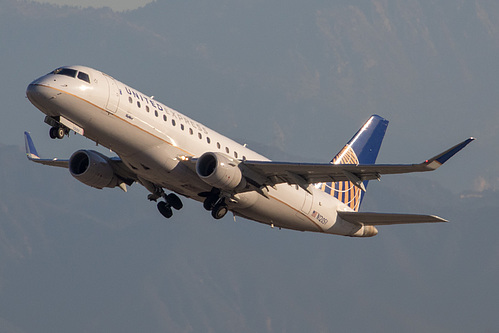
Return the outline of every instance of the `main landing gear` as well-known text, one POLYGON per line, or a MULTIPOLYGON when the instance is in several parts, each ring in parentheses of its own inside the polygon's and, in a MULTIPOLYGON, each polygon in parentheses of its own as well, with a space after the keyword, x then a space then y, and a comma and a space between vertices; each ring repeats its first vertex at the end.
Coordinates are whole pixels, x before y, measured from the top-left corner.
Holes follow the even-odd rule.
MULTIPOLYGON (((182 209, 183 205, 179 197, 173 193, 166 195, 161 187, 153 185, 147 188, 152 192, 148 196, 149 201, 157 201, 161 196, 164 200, 157 203, 157 207, 159 211, 167 220, 173 216, 173 209, 178 210, 182 209)), ((206 198, 203 203, 205 209, 211 212, 212 217, 216 219, 221 219, 228 213, 228 207, 226 203, 226 199, 221 193, 219 189, 214 188, 209 192, 205 192, 198 194, 202 197, 206 198)), ((140 181, 144 184, 148 184, 146 181, 140 181)))
POLYGON ((183 206, 182 202, 179 197, 175 194, 172 193, 167 195, 163 195, 165 201, 162 201, 158 202, 157 207, 160 213, 166 218, 171 218, 173 214, 173 212, 172 208, 176 210, 180 210, 183 206))
POLYGON ((203 203, 203 207, 207 210, 211 212, 212 217, 216 219, 220 219, 224 217, 228 212, 228 208, 224 197, 220 195, 220 189, 213 188, 210 192, 206 192, 200 193, 200 197, 201 196, 206 198, 203 203))

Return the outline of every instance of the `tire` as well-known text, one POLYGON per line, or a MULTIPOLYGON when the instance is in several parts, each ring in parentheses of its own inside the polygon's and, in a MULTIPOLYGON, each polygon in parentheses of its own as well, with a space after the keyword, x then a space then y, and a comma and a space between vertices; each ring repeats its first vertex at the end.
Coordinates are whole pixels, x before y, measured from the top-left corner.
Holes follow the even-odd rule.
POLYGON ((157 204, 157 207, 159 211, 164 217, 168 219, 172 217, 173 213, 171 208, 166 202, 162 201, 157 204))
POLYGON ((215 206, 216 202, 218 199, 218 197, 214 196, 209 196, 204 200, 203 205, 203 206, 206 210, 210 211, 213 210, 214 206, 215 206))
POLYGON ((174 208, 174 209, 179 210, 183 208, 183 204, 180 198, 175 194, 172 193, 167 195, 166 199, 169 205, 174 208))
POLYGON ((49 131, 49 135, 51 139, 56 139, 57 137, 57 127, 51 127, 49 131))
POLYGON ((228 207, 225 205, 218 205, 214 207, 212 211, 212 217, 216 219, 220 219, 224 217, 227 213, 228 211, 228 207))

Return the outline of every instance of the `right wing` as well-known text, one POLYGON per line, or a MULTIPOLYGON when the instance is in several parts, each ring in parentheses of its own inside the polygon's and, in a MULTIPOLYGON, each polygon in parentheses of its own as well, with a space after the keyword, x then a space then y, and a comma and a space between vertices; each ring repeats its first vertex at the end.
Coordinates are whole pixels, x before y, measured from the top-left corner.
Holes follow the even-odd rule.
MULTIPOLYGON (((27 158, 31 161, 40 164, 52 166, 65 168, 69 168, 69 159, 59 159, 55 158, 51 159, 41 159, 36 149, 32 139, 28 132, 24 132, 25 140, 25 146, 27 158)), ((129 186, 133 181, 138 181, 136 174, 131 171, 123 162, 119 157, 106 157, 116 175, 126 182, 129 186)), ((100 155, 105 156, 99 153, 100 155)))
POLYGON ((69 160, 61 160, 56 158, 50 159, 41 159, 38 154, 34 145, 32 138, 28 132, 24 132, 25 140, 25 146, 27 158, 31 161, 42 164, 46 165, 59 167, 68 168, 69 164, 69 160))

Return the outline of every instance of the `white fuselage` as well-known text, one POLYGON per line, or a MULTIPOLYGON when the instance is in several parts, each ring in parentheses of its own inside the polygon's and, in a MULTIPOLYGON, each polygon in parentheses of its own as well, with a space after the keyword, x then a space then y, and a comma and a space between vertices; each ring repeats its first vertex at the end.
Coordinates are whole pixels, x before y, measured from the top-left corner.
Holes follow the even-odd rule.
MULTIPOLYGON (((54 117, 61 116, 81 128, 85 136, 99 144, 113 150, 130 170, 139 178, 198 201, 204 200, 198 193, 210 191, 211 186, 206 183, 191 169, 180 162, 183 157, 198 157, 207 152, 219 152, 239 160, 269 160, 263 156, 228 138, 101 72, 87 67, 79 66, 70 66, 89 75, 90 83, 80 79, 61 75, 49 74, 34 81, 27 89, 33 104, 48 116, 54 117)), ((237 215, 273 226, 298 230, 331 233, 343 235, 362 236, 363 228, 345 221, 337 217, 337 210, 351 210, 347 205, 311 185, 308 189, 309 193, 297 185, 280 184, 273 187, 263 188, 264 195, 255 191, 236 194, 236 199, 228 203, 229 209, 237 215)))

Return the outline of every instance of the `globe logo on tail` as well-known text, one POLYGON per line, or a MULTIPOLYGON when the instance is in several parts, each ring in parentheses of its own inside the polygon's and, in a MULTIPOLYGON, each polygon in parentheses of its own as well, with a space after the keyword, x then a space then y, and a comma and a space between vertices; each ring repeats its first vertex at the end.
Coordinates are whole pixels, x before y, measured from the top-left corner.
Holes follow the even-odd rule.
MULTIPOLYGON (((359 209, 362 195, 362 190, 349 181, 341 181, 337 182, 320 183, 318 187, 323 191, 333 196, 347 205, 356 212, 359 209)), ((347 144, 334 159, 331 163, 334 164, 352 164, 357 165, 359 162, 357 156, 352 148, 347 144)))

